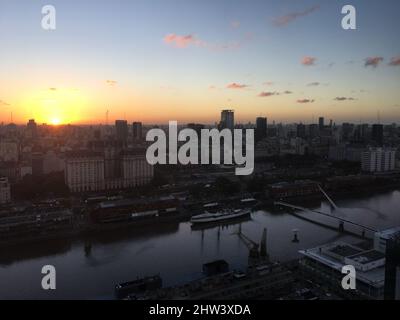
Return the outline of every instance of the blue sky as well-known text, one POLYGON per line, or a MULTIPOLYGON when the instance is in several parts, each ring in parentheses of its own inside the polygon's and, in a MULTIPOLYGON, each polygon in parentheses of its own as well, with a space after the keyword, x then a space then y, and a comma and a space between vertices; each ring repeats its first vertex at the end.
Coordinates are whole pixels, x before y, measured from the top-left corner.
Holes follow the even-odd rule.
POLYGON ((400 2, 393 0, 314 1, 286 0, 229 0, 137 0, 101 1, 52 0, 42 1, 0 0, 0 38, 2 45, 0 56, 0 100, 3 106, 0 115, 5 120, 10 109, 22 123, 29 117, 46 119, 45 114, 49 104, 42 102, 50 100, 63 121, 80 122, 101 121, 102 115, 93 119, 93 111, 110 109, 112 117, 153 122, 172 120, 213 122, 221 108, 227 106, 234 108, 239 121, 250 121, 260 114, 281 121, 310 121, 312 116, 324 115, 340 122, 346 120, 373 121, 378 109, 385 121, 400 121, 399 64, 389 65, 391 60, 400 56, 399 32, 400 28, 399 10, 400 2), (40 27, 42 5, 53 4, 57 11, 57 30, 45 31, 40 27), (353 4, 357 10, 357 30, 342 30, 341 25, 341 7, 346 4, 353 4), (72 88, 81 93, 79 98, 70 98, 66 92, 72 88), (49 88, 64 90, 64 94, 46 93, 49 88), (313 64, 307 66, 301 63, 307 57, 315 59, 313 64), (365 66, 366 58, 375 58, 376 65, 365 66), (79 109, 68 103, 78 103, 79 109), (277 21, 287 22, 278 26, 277 21))

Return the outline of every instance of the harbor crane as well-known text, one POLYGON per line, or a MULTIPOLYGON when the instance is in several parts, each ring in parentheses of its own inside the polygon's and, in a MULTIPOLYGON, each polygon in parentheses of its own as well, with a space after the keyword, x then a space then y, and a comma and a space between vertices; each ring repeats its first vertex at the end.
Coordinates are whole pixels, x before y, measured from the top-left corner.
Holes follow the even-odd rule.
POLYGON ((243 242, 249 250, 249 258, 254 259, 268 259, 267 246, 267 230, 268 229, 264 228, 260 244, 259 244, 251 239, 242 232, 241 225, 239 225, 239 229, 238 230, 235 234, 239 236, 239 237, 243 242))

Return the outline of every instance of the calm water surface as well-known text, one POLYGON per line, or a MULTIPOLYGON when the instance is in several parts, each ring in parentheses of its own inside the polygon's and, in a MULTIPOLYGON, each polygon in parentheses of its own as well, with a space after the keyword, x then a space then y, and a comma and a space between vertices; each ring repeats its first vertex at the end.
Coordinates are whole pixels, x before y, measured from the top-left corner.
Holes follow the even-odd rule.
MULTIPOLYGON (((237 224, 221 228, 216 227, 202 231, 192 230, 189 222, 184 222, 152 227, 148 230, 133 230, 115 234, 103 234, 93 239, 67 240, 48 241, 40 244, 30 244, 4 249, 0 253, 0 299, 102 299, 113 298, 113 287, 117 283, 134 279, 138 276, 150 275, 160 273, 166 285, 178 284, 188 280, 201 277, 202 264, 217 259, 226 259, 233 268, 245 268, 248 260, 248 249, 235 233, 239 230, 237 224), (55 265, 57 272, 57 289, 50 292, 41 289, 41 268, 46 264, 55 265)), ((298 250, 338 240, 354 242, 359 240, 351 236, 344 236, 335 231, 307 222, 284 212, 275 214, 264 211, 253 212, 251 220, 241 223, 242 232, 253 240, 259 242, 264 228, 268 229, 268 252, 272 260, 283 261, 298 257, 298 250), (291 243, 293 229, 299 229, 299 243, 291 243)), ((341 211, 335 210, 332 214, 379 229, 400 225, 400 191, 395 191, 362 198, 337 201, 341 211)), ((308 217, 336 225, 336 221, 310 212, 302 213, 308 217)), ((317 209, 329 213, 331 208, 323 201, 317 209)))

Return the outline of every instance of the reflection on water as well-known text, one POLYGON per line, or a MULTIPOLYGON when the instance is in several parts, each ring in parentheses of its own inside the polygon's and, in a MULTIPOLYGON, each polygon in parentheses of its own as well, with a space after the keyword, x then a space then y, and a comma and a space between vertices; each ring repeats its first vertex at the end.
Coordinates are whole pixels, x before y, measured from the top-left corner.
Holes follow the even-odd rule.
MULTIPOLYGON (((232 268, 244 268, 248 260, 248 248, 237 235, 239 225, 217 226, 203 230, 193 230, 188 222, 149 227, 138 230, 127 230, 87 237, 77 240, 53 240, 42 243, 8 248, 0 253, 0 298, 6 299, 21 298, 53 298, 57 299, 68 298, 85 299, 100 298, 112 298, 114 285, 141 276, 160 273, 166 285, 176 284, 201 276, 201 268, 203 263, 222 258, 228 261, 232 268), (41 267, 47 264, 55 265, 57 272, 57 290, 48 293, 41 289, 41 267)), ((253 241, 260 242, 264 228, 267 228, 267 250, 271 259, 282 261, 298 257, 298 250, 341 239, 351 241, 357 241, 354 237, 341 235, 337 231, 325 228, 284 213, 273 213, 259 211, 253 213, 251 220, 240 223, 242 232, 253 241), (298 230, 299 243, 292 243, 293 228, 298 230)), ((364 225, 368 225, 380 229, 400 224, 400 191, 395 191, 362 199, 336 201, 340 208, 331 213, 364 225)), ((331 209, 328 203, 322 203, 318 210, 329 213, 331 209)), ((309 217, 322 218, 314 213, 302 213, 309 217)))

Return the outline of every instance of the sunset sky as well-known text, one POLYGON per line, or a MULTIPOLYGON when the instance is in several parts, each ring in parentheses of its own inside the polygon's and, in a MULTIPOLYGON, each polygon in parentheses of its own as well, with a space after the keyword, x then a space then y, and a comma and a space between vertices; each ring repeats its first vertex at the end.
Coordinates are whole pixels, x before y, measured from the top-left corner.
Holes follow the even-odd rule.
POLYGON ((26 123, 29 118, 35 118, 37 122, 89 124, 105 122, 105 114, 109 109, 109 122, 119 119, 157 123, 172 120, 209 123, 218 121, 221 108, 233 108, 238 122, 255 121, 255 117, 262 115, 272 120, 288 122, 301 121, 308 123, 320 116, 336 121, 375 122, 379 111, 383 122, 400 122, 400 2, 396 0, 352 0, 348 1, 316 0, 82 0, 0 0, 0 122, 9 123, 11 111, 15 123, 26 123), (346 4, 353 4, 357 10, 357 30, 342 30, 341 25, 341 7, 346 4), (53 4, 57 11, 57 28, 54 32, 41 29, 42 5, 53 4))

